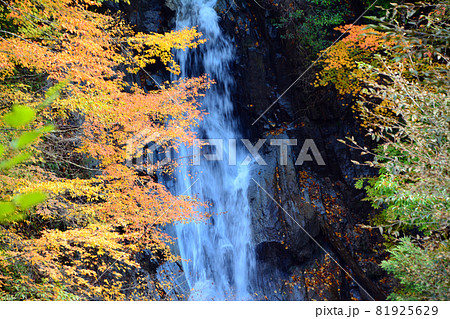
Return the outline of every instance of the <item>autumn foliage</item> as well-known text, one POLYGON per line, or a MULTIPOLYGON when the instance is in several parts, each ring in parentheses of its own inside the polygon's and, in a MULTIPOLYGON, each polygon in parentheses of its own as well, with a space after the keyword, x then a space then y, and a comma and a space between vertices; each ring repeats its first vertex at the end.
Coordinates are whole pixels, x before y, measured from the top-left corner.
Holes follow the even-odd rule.
MULTIPOLYGON (((159 90, 148 92, 142 87, 124 80, 125 72, 146 72, 145 67, 158 61, 164 64, 168 70, 176 73, 180 71, 173 58, 173 49, 193 49, 205 41, 195 28, 160 34, 136 33, 117 16, 98 13, 99 2, 91 0, 78 1, 66 0, 0 0, 0 96, 0 118, 16 105, 28 105, 36 111, 36 119, 23 130, 39 129, 49 123, 54 125, 54 131, 42 136, 33 146, 32 157, 13 168, 1 170, 0 200, 7 201, 22 193, 42 191, 48 195, 48 200, 35 208, 24 210, 24 220, 0 225, 0 299, 146 299, 150 296, 131 293, 146 285, 145 277, 130 279, 125 274, 140 267, 134 257, 137 252, 147 249, 170 261, 176 258, 170 254, 167 244, 171 240, 160 228, 169 223, 201 218, 195 208, 200 205, 195 198, 173 194, 152 178, 124 164, 128 157, 126 144, 133 138, 135 142, 151 142, 176 149, 182 143, 191 143, 195 135, 192 129, 202 119, 196 100, 211 85, 206 77, 183 79, 175 83, 157 83, 159 90), (47 89, 62 81, 66 83, 58 89, 58 97, 45 104, 47 89)), ((0 123, 0 139, 3 144, 17 137, 21 131, 7 129, 4 123, 0 123)), ((16 155, 6 152, 3 157, 16 155)))
POLYGON ((388 298, 396 300, 449 300, 449 220, 450 202, 448 192, 450 183, 449 168, 449 66, 448 47, 450 36, 450 9, 448 1, 437 1, 399 4, 392 3, 390 8, 382 10, 381 17, 371 17, 377 23, 369 27, 352 26, 345 28, 347 36, 324 52, 323 68, 317 76, 316 85, 333 85, 341 96, 351 95, 362 126, 367 128, 366 135, 377 143, 377 147, 371 150, 357 143, 353 137, 348 136, 345 144, 373 158, 362 163, 354 162, 379 169, 378 176, 359 180, 355 186, 366 191, 367 199, 379 213, 372 221, 388 243, 386 250, 391 257, 380 264, 382 268, 397 278, 400 283, 388 298))
POLYGON ((324 56, 322 60, 323 68, 317 75, 315 86, 325 86, 331 83, 335 87, 339 95, 343 96, 347 94, 351 94, 356 95, 360 93, 363 87, 362 72, 358 67, 358 63, 373 61, 374 53, 381 50, 383 44, 386 44, 383 38, 384 34, 364 25, 344 25, 334 29, 341 32, 345 35, 341 41, 323 51, 324 56))

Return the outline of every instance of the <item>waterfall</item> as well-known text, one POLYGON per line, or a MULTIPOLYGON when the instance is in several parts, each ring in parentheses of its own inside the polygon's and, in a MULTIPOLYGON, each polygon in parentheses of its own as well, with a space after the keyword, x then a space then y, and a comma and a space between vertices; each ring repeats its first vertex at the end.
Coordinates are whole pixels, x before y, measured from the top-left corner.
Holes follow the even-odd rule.
MULTIPOLYGON (((216 82, 201 101, 203 108, 209 113, 200 124, 198 136, 205 139, 223 139, 224 152, 223 161, 208 161, 202 158, 199 166, 188 166, 184 165, 177 170, 175 188, 178 194, 185 192, 188 188, 190 194, 197 194, 201 200, 211 203, 211 212, 225 214, 215 214, 205 223, 193 223, 176 225, 176 232, 186 278, 191 289, 190 300, 244 300, 251 299, 251 278, 255 269, 254 254, 251 247, 250 215, 247 194, 249 179, 249 167, 238 164, 242 162, 243 152, 238 146, 236 151, 237 165, 230 165, 228 161, 229 152, 234 152, 233 147, 229 150, 229 141, 239 137, 239 128, 233 116, 233 107, 231 96, 234 82, 229 69, 229 64, 234 58, 234 48, 229 38, 222 33, 219 24, 219 17, 214 9, 217 0, 179 0, 176 19, 177 29, 196 26, 208 41, 194 52, 181 51, 176 53, 176 58, 181 68, 181 77, 196 76, 206 73, 216 82), (187 176, 195 176, 199 180, 191 187, 193 180, 187 176)), ((187 150, 181 150, 180 156, 190 155, 187 150)))

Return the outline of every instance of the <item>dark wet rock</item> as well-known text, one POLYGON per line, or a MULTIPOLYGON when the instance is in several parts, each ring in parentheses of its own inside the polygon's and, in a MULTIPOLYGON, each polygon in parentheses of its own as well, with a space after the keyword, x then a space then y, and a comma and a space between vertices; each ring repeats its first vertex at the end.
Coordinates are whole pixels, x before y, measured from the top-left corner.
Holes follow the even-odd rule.
POLYGON ((381 268, 378 264, 371 261, 369 261, 365 266, 365 271, 368 277, 372 279, 377 279, 381 278, 383 274, 383 270, 381 268))
MULTIPOLYGON (((357 177, 374 175, 374 171, 366 167, 354 165, 351 160, 363 161, 367 159, 337 140, 354 135, 360 144, 365 143, 348 102, 338 100, 334 91, 327 88, 314 89, 309 85, 314 77, 313 68, 291 87, 306 68, 291 42, 280 38, 280 31, 271 23, 280 18, 272 4, 267 1, 259 1, 260 6, 252 2, 243 2, 237 7, 230 1, 219 1, 217 12, 222 12, 222 27, 234 38, 237 55, 234 67, 236 82, 236 112, 242 123, 243 133, 255 143, 259 138, 288 138, 297 140, 297 146, 289 146, 287 165, 280 165, 278 147, 270 147, 268 140, 259 152, 268 165, 264 166, 253 164, 251 175, 260 186, 250 180, 249 196, 252 214, 252 227, 254 244, 258 259, 258 289, 274 299, 289 300, 289 294, 280 294, 279 282, 288 282, 293 272, 298 272, 310 262, 324 254, 312 240, 311 236, 322 245, 326 245, 325 234, 321 234, 320 222, 327 219, 318 217, 326 215, 324 198, 334 198, 347 213, 330 229, 344 233, 366 218, 370 209, 367 204, 361 204, 362 193, 352 188, 357 177), (318 165, 317 161, 305 162, 301 167, 294 164, 305 139, 311 139, 315 142, 326 165, 318 165), (307 185, 302 185, 298 175, 302 172, 308 172, 307 185)), ((366 252, 371 248, 370 242, 363 235, 355 245, 356 250, 366 252)), ((329 298, 338 299, 334 292, 330 292, 329 298)), ((304 290, 300 295, 305 296, 304 290)))

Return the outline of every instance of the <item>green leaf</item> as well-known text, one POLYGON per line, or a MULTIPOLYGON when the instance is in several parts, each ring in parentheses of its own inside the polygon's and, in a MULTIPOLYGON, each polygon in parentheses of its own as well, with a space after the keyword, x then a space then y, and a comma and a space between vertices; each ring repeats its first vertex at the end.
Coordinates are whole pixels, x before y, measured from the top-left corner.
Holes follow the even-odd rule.
POLYGON ((15 128, 17 128, 23 126, 27 124, 33 120, 35 116, 35 112, 34 110, 27 106, 21 105, 13 105, 12 112, 9 113, 4 116, 3 119, 5 123, 15 128))
POLYGON ((6 215, 9 214, 13 213, 15 210, 15 206, 13 203, 9 202, 0 202, 0 218, 1 218, 6 215))
POLYGON ((12 143, 12 147, 19 149, 24 147, 30 144, 37 138, 44 133, 52 132, 54 130, 54 126, 52 125, 47 125, 39 129, 24 133, 18 139, 13 142, 12 143))
POLYGON ((0 157, 3 155, 4 151, 5 147, 4 149, 4 146, 0 144, 0 157))
POLYGON ((44 201, 47 197, 47 195, 41 192, 34 192, 32 193, 22 194, 15 197, 13 200, 16 205, 23 209, 26 209, 34 206, 44 201))
POLYGON ((28 153, 22 153, 15 156, 15 157, 9 160, 6 160, 2 162, 0 162, 0 169, 9 169, 14 166, 17 165, 26 160, 32 156, 28 153))
POLYGON ((0 202, 0 223, 8 223, 10 222, 22 220, 24 218, 23 214, 19 213, 16 212, 16 208, 14 204, 10 202, 0 202))
POLYGON ((52 125, 47 125, 37 130, 24 133, 17 139, 11 143, 11 146, 16 149, 20 149, 25 147, 32 143, 35 140, 41 135, 44 133, 50 132, 54 130, 54 126, 52 125))
POLYGON ((16 149, 20 149, 25 147, 32 143, 32 142, 38 138, 41 134, 39 131, 29 131, 31 132, 26 132, 22 134, 19 138, 11 142, 11 146, 16 149))
POLYGON ((60 96, 60 92, 62 88, 66 86, 69 82, 71 80, 67 79, 65 80, 60 82, 49 89, 47 91, 45 95, 46 95, 46 100, 42 102, 39 106, 39 108, 43 108, 48 106, 49 105, 60 96))
POLYGON ((50 125, 52 124, 48 125, 47 125, 39 129, 39 132, 44 133, 46 133, 54 131, 55 128, 54 125, 50 125))
POLYGON ((358 189, 362 189, 364 183, 364 179, 359 179, 355 184, 355 188, 358 189))

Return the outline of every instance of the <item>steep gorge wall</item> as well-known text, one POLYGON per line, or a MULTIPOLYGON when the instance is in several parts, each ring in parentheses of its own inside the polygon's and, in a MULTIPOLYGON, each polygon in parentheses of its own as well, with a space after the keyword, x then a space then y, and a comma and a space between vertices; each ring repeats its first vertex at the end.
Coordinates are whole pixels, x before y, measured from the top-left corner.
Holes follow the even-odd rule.
MULTIPOLYGON (((354 234, 354 225, 365 221, 371 210, 369 206, 362 203, 363 193, 354 189, 355 178, 374 174, 369 168, 353 165, 350 159, 362 161, 360 154, 337 141, 350 135, 356 137, 360 143, 365 143, 350 107, 338 100, 333 90, 325 88, 314 88, 310 84, 314 78, 314 67, 297 80, 307 67, 296 50, 296 44, 281 37, 280 30, 274 27, 273 22, 279 20, 279 12, 271 1, 250 1, 237 3, 221 2, 218 7, 219 12, 223 12, 223 27, 234 36, 237 52, 237 59, 235 65, 237 93, 235 103, 245 131, 254 143, 259 139, 297 139, 297 146, 290 146, 286 165, 280 163, 280 149, 266 142, 259 152, 269 165, 253 167, 253 177, 257 183, 253 183, 249 192, 253 215, 253 232, 259 267, 259 290, 271 300, 287 300, 319 298, 312 289, 309 293, 304 288, 304 271, 309 268, 314 260, 323 258, 324 252, 314 240, 343 264, 329 240, 330 233, 348 234, 348 238, 359 238, 352 243, 354 251, 348 255, 358 259, 354 253, 371 254, 370 236, 354 234), (306 139, 313 139, 326 165, 318 165, 316 161, 303 163, 300 167, 294 164, 306 139), (300 276, 300 283, 292 285, 293 277, 297 283, 300 276), (296 81, 296 85, 282 95, 296 81), (332 224, 331 228, 321 226, 332 224), (282 205, 277 205, 272 198, 282 205)), ((354 281, 346 282, 342 274, 339 292, 326 290, 321 298, 346 299, 351 296, 364 298, 354 281)), ((368 265, 357 263, 373 278, 382 275, 376 263, 368 265)), ((348 242, 342 246, 346 251, 348 242)))

